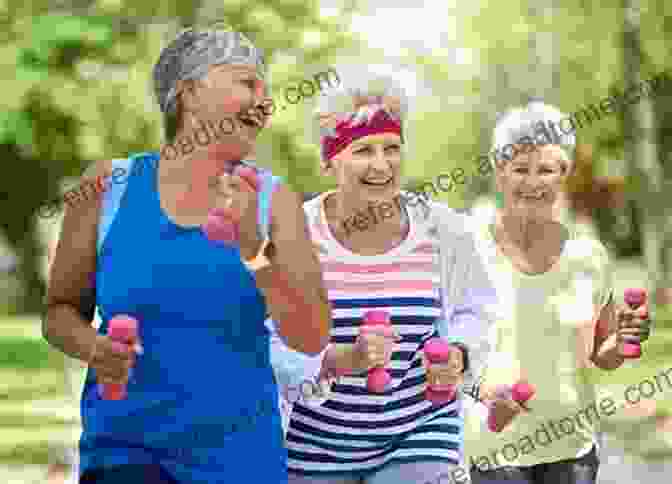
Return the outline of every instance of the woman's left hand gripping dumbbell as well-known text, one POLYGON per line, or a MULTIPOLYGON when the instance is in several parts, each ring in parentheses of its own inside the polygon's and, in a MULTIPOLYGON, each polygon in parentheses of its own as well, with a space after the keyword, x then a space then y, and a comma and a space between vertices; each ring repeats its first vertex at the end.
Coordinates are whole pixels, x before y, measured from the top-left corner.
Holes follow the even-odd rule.
POLYGON ((401 340, 399 333, 390 326, 379 325, 381 326, 371 326, 365 331, 360 332, 355 342, 353 349, 354 362, 353 367, 356 371, 365 371, 375 368, 389 368, 391 358, 396 346, 401 340))
MULTIPOLYGON (((427 349, 422 354, 423 365, 426 371, 426 375, 428 387, 438 394, 444 392, 449 397, 448 400, 454 399, 456 387, 463 382, 464 362, 464 357, 462 351, 458 348, 450 346, 445 342, 438 339, 433 339, 429 341, 435 344, 440 343, 445 344, 447 356, 439 362, 426 353, 427 349)), ((436 402, 446 400, 445 398, 438 398, 436 402)))
POLYGON ((489 430, 493 432, 500 432, 510 424, 523 411, 530 411, 526 404, 535 394, 537 390, 525 380, 521 380, 512 385, 506 385, 502 384, 491 387, 482 387, 482 401, 489 409, 489 413, 487 423, 489 430))

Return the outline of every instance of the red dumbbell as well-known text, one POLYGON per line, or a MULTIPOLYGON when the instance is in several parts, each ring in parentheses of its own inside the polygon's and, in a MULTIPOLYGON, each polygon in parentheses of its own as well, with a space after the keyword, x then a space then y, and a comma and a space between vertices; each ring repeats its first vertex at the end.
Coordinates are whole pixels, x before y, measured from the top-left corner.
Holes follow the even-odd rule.
MULTIPOLYGON (((235 244, 239 239, 239 235, 238 220, 236 220, 234 211, 228 208, 215 208, 210 211, 206 223, 201 227, 209 240, 229 244, 235 244)), ((234 173, 244 179, 252 185, 256 191, 259 189, 259 182, 257 174, 253 168, 243 165, 239 165, 234 171, 234 173)))
MULTIPOLYGON (((382 310, 377 311, 369 311, 365 313, 360 333, 366 332, 372 328, 382 326, 387 328, 386 335, 393 336, 389 312, 382 310)), ((379 393, 384 392, 391 379, 388 371, 382 367, 376 367, 369 370, 367 380, 367 387, 370 392, 379 393)))
MULTIPOLYGON (((645 290, 640 288, 629 288, 624 291, 624 301, 632 310, 636 310, 646 302, 647 298, 647 294, 645 290)), ((628 359, 636 359, 641 357, 641 347, 640 343, 628 343, 626 342, 621 345, 620 352, 621 356, 628 359)))
MULTIPOLYGON (((427 341, 424 346, 424 352, 430 364, 441 364, 446 363, 455 357, 463 358, 460 349, 450 344, 441 338, 436 337, 427 341)), ((436 405, 449 402, 453 400, 457 392, 457 386, 452 384, 442 385, 434 385, 428 384, 425 395, 428 401, 436 405)))
MULTIPOLYGON (((120 315, 112 318, 109 323, 108 336, 113 342, 118 352, 123 352, 133 347, 138 343, 139 331, 138 321, 133 317, 126 315, 120 315)), ((127 384, 106 384, 101 386, 101 397, 105 400, 122 400, 126 398, 127 394, 127 384)))
MULTIPOLYGON (((535 388, 527 382, 523 381, 519 381, 513 385, 501 385, 496 388, 495 394, 497 398, 507 399, 510 398, 525 408, 525 404, 533 397, 536 392, 535 388)), ((492 407, 487 420, 488 429, 493 432, 499 432, 503 429, 497 429, 497 424, 492 407)))

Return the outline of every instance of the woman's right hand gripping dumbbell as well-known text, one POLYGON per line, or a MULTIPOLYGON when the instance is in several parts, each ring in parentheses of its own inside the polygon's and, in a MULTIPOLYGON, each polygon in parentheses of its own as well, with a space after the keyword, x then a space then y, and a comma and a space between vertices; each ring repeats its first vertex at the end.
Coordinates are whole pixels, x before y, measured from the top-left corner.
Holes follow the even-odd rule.
POLYGON ((390 326, 372 326, 361 332, 358 336, 353 348, 354 366, 354 370, 362 372, 376 367, 383 368, 389 368, 392 354, 395 350, 396 345, 401 339, 398 333, 390 326))
POLYGON ((482 402, 489 408, 489 412, 487 424, 490 431, 496 432, 500 432, 510 425, 517 415, 524 411, 530 411, 526 406, 526 402, 534 396, 534 388, 528 384, 522 381, 512 385, 499 385, 492 387, 487 387, 482 390, 482 402))
POLYGON ((354 373, 360 374, 374 368, 389 368, 390 360, 397 344, 401 339, 399 335, 392 327, 380 326, 370 327, 360 333, 353 345, 339 344, 334 344, 330 346, 325 357, 324 366, 325 372, 336 377, 354 373))
POLYGON ((96 338, 94 350, 89 366, 95 370, 98 385, 115 384, 126 384, 129 380, 131 368, 135 365, 136 354, 142 351, 139 343, 134 347, 110 339, 109 336, 98 334, 96 338))

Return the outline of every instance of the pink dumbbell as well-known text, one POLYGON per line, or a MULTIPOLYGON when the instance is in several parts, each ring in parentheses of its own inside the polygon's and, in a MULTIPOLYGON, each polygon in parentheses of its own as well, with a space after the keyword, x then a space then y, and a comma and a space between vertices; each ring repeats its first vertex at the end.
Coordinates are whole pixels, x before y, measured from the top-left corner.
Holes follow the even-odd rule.
POLYGON ((209 212, 206 223, 203 225, 203 229, 208 239, 212 241, 223 242, 229 244, 235 244, 239 239, 238 223, 232 219, 230 210, 219 208, 215 208, 209 212))
MULTIPOLYGON (((624 291, 624 301, 631 309, 636 310, 646 302, 647 298, 647 294, 645 290, 640 288, 629 288, 624 291)), ((641 357, 641 347, 640 343, 623 343, 620 352, 622 357, 629 359, 636 359, 641 357)))
MULTIPOLYGON (((455 357, 462 358, 460 349, 450 344, 441 338, 436 337, 427 341, 424 346, 424 352, 430 364, 439 364, 446 363, 455 357)), ((457 386, 449 384, 445 385, 433 385, 427 384, 426 395, 427 400, 436 405, 446 403, 453 400, 457 392, 457 386)))
MULTIPOLYGON (((239 239, 239 227, 238 222, 234 217, 234 213, 231 209, 225 208, 215 208, 210 211, 206 223, 201 226, 208 239, 212 241, 223 242, 227 244, 235 244, 239 239)), ((259 182, 256 171, 252 168, 247 166, 238 166, 234 171, 235 174, 245 179, 253 186, 256 191, 259 187, 259 182)))
MULTIPOLYGON (((533 397, 536 392, 535 388, 527 382, 523 381, 519 381, 513 385, 501 385, 496 388, 495 394, 497 398, 506 399, 510 398, 525 408, 525 404, 533 397)), ((494 413, 491 408, 487 422, 489 430, 493 432, 499 432, 503 429, 497 429, 497 424, 494 413)))
MULTIPOLYGON (((133 317, 126 315, 119 315, 111 319, 109 323, 108 336, 113 342, 118 352, 125 352, 129 348, 134 346, 138 341, 138 321, 133 317)), ((100 390, 101 395, 104 400, 122 400, 126 398, 127 394, 127 389, 125 384, 104 384, 100 390)))
MULTIPOLYGON (((379 393, 384 392, 391 379, 388 371, 382 367, 376 367, 369 370, 367 380, 367 387, 370 392, 379 393)), ((362 325, 360 332, 364 332, 374 327, 378 327, 383 326, 389 330, 389 335, 392 336, 392 330, 389 313, 382 310, 376 311, 369 311, 365 313, 362 325)))

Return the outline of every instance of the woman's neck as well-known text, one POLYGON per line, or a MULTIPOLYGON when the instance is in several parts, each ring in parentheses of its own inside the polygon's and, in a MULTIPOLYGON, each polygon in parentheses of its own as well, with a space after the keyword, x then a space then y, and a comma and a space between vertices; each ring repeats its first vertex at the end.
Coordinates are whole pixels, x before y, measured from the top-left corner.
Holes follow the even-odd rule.
POLYGON ((399 245, 407 237, 410 226, 407 213, 402 205, 397 204, 392 201, 364 206, 354 206, 346 200, 346 195, 338 191, 325 198, 325 211, 332 233, 343 246, 353 251, 367 255, 372 255, 384 253, 399 245))
POLYGON ((550 220, 533 218, 505 213, 499 213, 497 217, 496 229, 499 233, 499 236, 511 244, 523 250, 529 250, 536 244, 534 243, 548 238, 549 230, 556 224, 550 220))
POLYGON ((194 183, 200 184, 207 183, 203 180, 213 181, 216 176, 225 172, 229 172, 239 161, 229 162, 216 159, 211 156, 205 149, 202 148, 186 154, 180 154, 173 158, 167 157, 162 154, 159 165, 159 175, 161 180, 170 183, 182 184, 187 185, 194 183))

